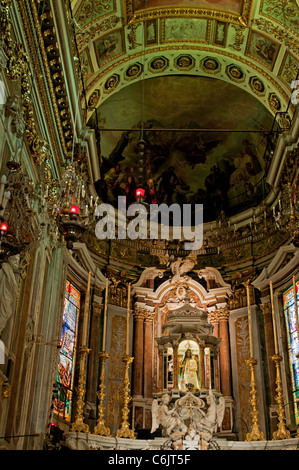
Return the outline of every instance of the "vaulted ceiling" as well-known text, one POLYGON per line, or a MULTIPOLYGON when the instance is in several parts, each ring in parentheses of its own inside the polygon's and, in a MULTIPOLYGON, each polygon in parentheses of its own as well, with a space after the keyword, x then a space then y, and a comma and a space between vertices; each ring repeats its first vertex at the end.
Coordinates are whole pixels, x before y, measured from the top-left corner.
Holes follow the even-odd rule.
MULTIPOLYGON (((170 164, 174 165, 187 195, 183 201, 207 203, 207 197, 211 198, 209 179, 215 177, 215 168, 228 183, 226 187, 216 188, 222 207, 231 215, 258 203, 265 197, 268 189, 265 183, 265 176, 271 162, 267 153, 269 131, 275 128, 274 119, 280 124, 278 111, 291 121, 295 107, 290 101, 292 81, 296 78, 298 67, 299 10, 295 0, 278 1, 274 0, 201 0, 72 0, 71 5, 73 31, 76 38, 77 66, 81 65, 81 99, 88 127, 99 129, 98 148, 103 162, 108 161, 115 148, 121 147, 121 152, 111 165, 120 162, 123 169, 134 166, 136 158, 136 144, 141 135, 136 130, 141 129, 150 145, 152 178, 158 180, 170 164)), ((209 209, 209 220, 216 219, 215 202, 209 209)), ((105 166, 100 169, 103 177, 109 166, 105 166)))

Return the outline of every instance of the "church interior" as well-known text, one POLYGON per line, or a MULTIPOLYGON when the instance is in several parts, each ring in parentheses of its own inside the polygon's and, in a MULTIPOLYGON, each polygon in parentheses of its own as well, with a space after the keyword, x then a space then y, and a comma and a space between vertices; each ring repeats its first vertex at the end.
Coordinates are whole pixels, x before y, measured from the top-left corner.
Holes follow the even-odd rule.
POLYGON ((299 8, 297 0, 0 0, 0 450, 25 450, 299 450, 299 144, 299 8))

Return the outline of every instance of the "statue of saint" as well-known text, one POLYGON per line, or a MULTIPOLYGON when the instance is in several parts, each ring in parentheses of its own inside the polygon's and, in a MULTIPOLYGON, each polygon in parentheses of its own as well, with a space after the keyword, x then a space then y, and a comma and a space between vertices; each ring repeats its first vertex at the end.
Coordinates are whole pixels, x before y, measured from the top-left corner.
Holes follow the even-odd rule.
POLYGON ((9 319, 13 313, 13 311, 17 296, 17 288, 18 288, 15 276, 14 271, 18 266, 19 262, 19 256, 9 258, 8 263, 3 263, 2 267, 0 270, 0 336, 4 329, 9 319))
POLYGON ((198 365, 194 355, 189 347, 182 359, 180 370, 180 375, 179 386, 180 390, 184 391, 188 391, 188 386, 192 385, 192 390, 195 391, 199 390, 200 386, 199 387, 198 370, 198 365))

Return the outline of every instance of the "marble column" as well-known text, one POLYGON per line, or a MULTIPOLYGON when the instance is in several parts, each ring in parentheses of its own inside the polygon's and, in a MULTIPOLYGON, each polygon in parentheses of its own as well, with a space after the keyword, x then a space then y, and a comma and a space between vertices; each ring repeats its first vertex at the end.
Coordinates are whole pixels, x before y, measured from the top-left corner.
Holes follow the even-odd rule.
POLYGON ((230 350, 229 343, 229 332, 228 327, 229 311, 226 307, 222 309, 218 310, 219 326, 219 336, 221 339, 219 358, 220 358, 220 371, 221 391, 224 396, 228 397, 232 397, 231 378, 230 350))
POLYGON ((178 390, 178 346, 177 344, 173 344, 173 388, 174 390, 178 390))
POLYGON ((215 380, 215 388, 217 392, 220 392, 220 386, 219 373, 218 360, 219 352, 219 348, 216 348, 214 352, 214 362, 215 380))
POLYGON ((158 371, 159 377, 159 385, 158 389, 159 393, 162 393, 163 389, 163 350, 164 352, 163 348, 159 348, 158 350, 159 366, 159 373, 158 371))
POLYGON ((155 314, 151 313, 152 312, 147 312, 144 321, 144 352, 143 356, 144 362, 144 398, 152 398, 153 392, 153 322, 155 314))
POLYGON ((133 371, 133 375, 132 392, 134 397, 143 397, 143 378, 144 356, 144 323, 145 311, 139 308, 135 308, 133 315, 135 320, 134 329, 134 354, 133 371))
POLYGON ((206 385, 205 366, 205 362, 204 364, 205 358, 205 354, 204 350, 205 348, 203 344, 200 344, 200 384, 200 389, 202 390, 206 390, 206 385))

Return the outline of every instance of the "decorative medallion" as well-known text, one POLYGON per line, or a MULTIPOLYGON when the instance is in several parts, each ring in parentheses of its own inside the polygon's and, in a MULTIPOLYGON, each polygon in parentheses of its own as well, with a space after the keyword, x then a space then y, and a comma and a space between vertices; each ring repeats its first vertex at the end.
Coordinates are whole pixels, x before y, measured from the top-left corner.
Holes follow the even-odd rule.
POLYGON ((241 68, 233 64, 232 64, 228 66, 227 66, 225 71, 227 76, 232 80, 236 82, 241 82, 245 80, 245 76, 241 68))
POLYGON ((220 72, 221 68, 221 66, 218 60, 214 58, 208 57, 209 58, 204 58, 200 63, 200 67, 206 72, 212 74, 220 72))
POLYGON ((180 70, 188 71, 195 67, 195 59, 190 55, 179 55, 174 61, 174 66, 179 70, 180 70))
POLYGON ((98 89, 96 89, 91 95, 88 101, 88 107, 95 108, 97 105, 99 101, 100 97, 100 90, 98 89))
POLYGON ((116 88, 119 83, 120 79, 119 75, 115 74, 114 73, 105 83, 104 87, 106 94, 108 91, 108 93, 112 91, 116 88))
POLYGON ((263 96, 265 92, 265 88, 264 85, 261 80, 256 77, 251 77, 249 81, 249 84, 254 93, 255 93, 261 96, 262 94, 263 96))
POLYGON ((142 64, 138 63, 135 63, 128 68, 125 73, 125 79, 127 80, 131 80, 138 77, 142 72, 143 71, 143 67, 142 64))
POLYGON ((168 67, 169 65, 169 60, 162 56, 155 58, 150 62, 148 67, 151 72, 156 73, 164 72, 168 67))
POLYGON ((274 112, 279 111, 281 108, 281 103, 279 99, 276 94, 272 93, 271 92, 268 98, 268 101, 271 108, 274 112))

